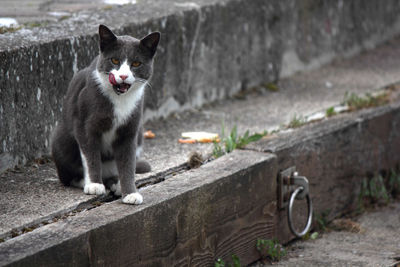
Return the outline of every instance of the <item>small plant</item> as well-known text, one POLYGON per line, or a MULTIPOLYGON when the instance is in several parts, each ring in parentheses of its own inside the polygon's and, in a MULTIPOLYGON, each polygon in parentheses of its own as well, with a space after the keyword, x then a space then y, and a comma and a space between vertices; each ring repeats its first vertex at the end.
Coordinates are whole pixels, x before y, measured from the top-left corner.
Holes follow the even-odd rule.
POLYGON ((263 137, 267 135, 267 130, 262 133, 257 133, 250 135, 248 129, 243 136, 238 136, 236 124, 232 129, 229 135, 225 138, 225 128, 223 123, 222 128, 221 139, 220 143, 214 141, 213 156, 217 158, 227 153, 231 153, 233 150, 238 149, 245 147, 249 143, 258 141, 263 137))
POLYGON ((213 141, 214 146, 213 149, 213 156, 216 158, 218 158, 224 155, 225 153, 222 147, 217 141, 213 141))
POLYGON ((218 258, 215 263, 214 267, 225 267, 225 263, 222 259, 218 258))
POLYGON ((357 94, 353 93, 349 94, 350 93, 346 92, 344 98, 343 104, 346 104, 350 109, 351 110, 358 110, 364 108, 374 107, 379 106, 385 104, 389 102, 389 96, 390 96, 389 92, 383 92, 379 94, 373 95, 369 93, 368 93, 363 97, 357 95, 357 94))
POLYGON ((294 116, 291 120, 287 126, 287 128, 297 128, 302 126, 307 122, 306 118, 300 115, 301 116, 294 115, 294 116))
POLYGON ((243 136, 239 136, 237 144, 237 148, 242 148, 249 144, 250 143, 255 142, 261 139, 268 134, 267 130, 262 133, 256 133, 252 135, 249 135, 249 130, 247 130, 243 136))
POLYGON ((322 211, 320 214, 316 214, 315 219, 317 224, 317 228, 321 230, 323 232, 327 230, 328 221, 328 217, 330 213, 330 209, 322 211))
POLYGON ((241 267, 241 265, 239 257, 237 255, 233 254, 232 257, 233 267, 241 267))
POLYGON ((287 253, 286 249, 279 243, 277 239, 273 238, 275 239, 264 240, 266 239, 257 239, 256 247, 257 249, 260 253, 263 258, 267 257, 272 261, 280 261, 282 257, 284 257, 287 253))
POLYGON ((388 182, 389 187, 388 190, 393 197, 396 198, 399 194, 400 196, 400 174, 396 173, 393 169, 392 171, 391 169, 389 177, 388 182))
POLYGON ((232 265, 229 263, 226 264, 221 258, 218 258, 216 261, 214 266, 217 267, 241 267, 241 265, 239 257, 237 255, 233 254, 232 257, 232 265))
POLYGON ((389 199, 389 195, 386 189, 384 181, 382 176, 380 175, 378 175, 376 176, 370 180, 370 196, 372 199, 372 201, 376 203, 382 201, 385 203, 388 203, 389 199))
POLYGON ((319 236, 319 232, 313 232, 311 233, 310 231, 306 233, 302 238, 303 241, 310 240, 308 239, 314 240, 318 238, 319 236))
POLYGON ((359 199, 359 209, 362 210, 367 206, 369 206, 372 204, 386 204, 389 202, 390 196, 386 188, 384 180, 382 175, 376 175, 370 179, 366 178, 362 179, 361 187, 358 199, 359 199))
POLYGON ((334 108, 335 107, 331 107, 327 109, 326 112, 326 117, 330 117, 335 115, 337 114, 334 108))
POLYGON ((273 83, 265 83, 263 86, 268 90, 272 92, 276 92, 279 91, 279 88, 277 84, 273 83))
POLYGON ((10 27, 2 26, 0 26, 0 34, 11 33, 15 32, 23 28, 20 26, 11 25, 10 27))

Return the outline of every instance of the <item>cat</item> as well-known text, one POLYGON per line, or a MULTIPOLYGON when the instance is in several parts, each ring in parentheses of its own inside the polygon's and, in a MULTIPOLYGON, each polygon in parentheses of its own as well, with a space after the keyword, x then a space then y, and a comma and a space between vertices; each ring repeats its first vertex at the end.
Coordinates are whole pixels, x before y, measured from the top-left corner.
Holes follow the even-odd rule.
POLYGON ((107 26, 99 25, 99 41, 100 53, 89 66, 75 74, 70 83, 63 104, 62 117, 55 129, 51 143, 51 152, 60 181, 65 185, 77 186, 83 188, 84 193, 92 195, 101 195, 106 193, 106 186, 116 195, 122 195, 122 202, 129 204, 140 204, 144 201, 135 184, 135 174, 150 171, 150 165, 145 161, 139 159, 143 145, 143 134, 142 117, 144 101, 144 91, 153 72, 153 63, 160 37, 160 32, 153 32, 139 40, 130 36, 116 36, 107 26))

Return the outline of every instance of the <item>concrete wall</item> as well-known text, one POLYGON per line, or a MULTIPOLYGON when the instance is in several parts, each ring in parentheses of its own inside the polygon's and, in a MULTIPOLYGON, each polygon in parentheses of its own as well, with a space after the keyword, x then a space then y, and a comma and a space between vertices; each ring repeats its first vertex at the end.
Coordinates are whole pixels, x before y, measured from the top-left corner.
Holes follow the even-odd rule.
POLYGON ((330 1, 308 0, 297 1, 249 0, 209 0, 188 2, 152 0, 129 6, 115 7, 110 10, 100 10, 96 12, 84 11, 68 19, 39 28, 25 29, 12 34, 0 34, 0 172, 13 165, 40 156, 48 151, 49 137, 61 111, 61 104, 69 81, 74 73, 88 64, 97 53, 97 29, 99 22, 108 25, 119 34, 127 34, 140 37, 151 31, 158 30, 162 32, 162 39, 158 53, 151 87, 148 91, 145 118, 149 119, 165 116, 173 112, 197 106, 232 95, 242 89, 273 81, 298 71, 310 69, 329 62, 336 57, 347 56, 383 42, 400 32, 399 12, 400 1, 330 1))

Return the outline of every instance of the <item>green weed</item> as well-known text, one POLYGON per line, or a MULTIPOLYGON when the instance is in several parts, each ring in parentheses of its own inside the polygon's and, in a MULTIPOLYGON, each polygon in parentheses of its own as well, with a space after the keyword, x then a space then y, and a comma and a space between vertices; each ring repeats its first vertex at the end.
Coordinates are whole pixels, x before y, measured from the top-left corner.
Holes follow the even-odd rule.
MULTIPOLYGON (((358 199, 359 203, 359 209, 362 211, 367 207, 374 204, 387 204, 390 199, 390 194, 386 188, 385 184, 384 179, 381 175, 376 175, 370 179, 366 178, 362 179, 361 187, 358 199)), ((397 177, 394 174, 393 177, 397 177)), ((394 181, 396 180, 391 180, 394 181)))
POLYGON ((239 257, 237 255, 233 254, 232 257, 232 265, 229 263, 226 264, 222 259, 218 258, 214 266, 217 267, 241 267, 241 265, 239 257))
POLYGON ((267 239, 269 240, 261 239, 257 239, 256 247, 257 249, 260 253, 263 258, 267 257, 272 261, 280 261, 282 257, 284 257, 287 253, 286 249, 280 244, 278 240, 274 238, 275 239, 267 239))
POLYGON ((224 150, 220 144, 219 142, 218 144, 218 142, 214 140, 213 143, 214 145, 213 150, 213 154, 214 158, 218 158, 224 155, 225 154, 224 150))
POLYGON ((294 116, 291 120, 287 126, 287 128, 297 128, 303 126, 307 122, 306 118, 300 115, 299 116, 295 115, 294 116))
POLYGON ((337 113, 335 111, 334 107, 331 107, 327 109, 325 113, 326 113, 326 117, 330 117, 336 115, 337 113))
POLYGON ((329 222, 328 221, 328 217, 330 213, 330 209, 322 211, 320 214, 316 214, 315 217, 315 219, 317 224, 317 228, 321 230, 323 232, 327 230, 327 226, 329 222))
POLYGON ((21 29, 23 27, 19 26, 12 26, 10 27, 0 26, 0 34, 11 33, 15 32, 21 29))
POLYGON ((314 240, 318 238, 319 236, 319 232, 313 232, 311 233, 310 231, 306 233, 302 238, 303 241, 310 240, 308 239, 314 240))
POLYGON ((400 195, 400 174, 397 173, 393 170, 391 170, 389 175, 388 184, 388 190, 392 196, 393 197, 395 198, 400 195))
POLYGON ((222 128, 221 139, 219 143, 214 140, 213 157, 217 158, 227 153, 231 153, 233 150, 243 148, 251 142, 255 142, 259 140, 263 137, 267 135, 267 130, 262 133, 256 133, 252 135, 249 134, 249 130, 247 130, 243 136, 238 136, 237 129, 236 125, 233 127, 229 135, 225 138, 225 127, 222 123, 222 128))
POLYGON ((389 96, 390 96, 389 92, 386 92, 386 91, 379 94, 373 95, 369 93, 362 97, 354 93, 348 94, 350 93, 346 92, 344 97, 343 104, 346 104, 350 109, 351 110, 357 110, 365 108, 380 106, 389 102, 389 96))
POLYGON ((241 267, 241 265, 239 257, 234 254, 233 256, 232 254, 232 257, 233 267, 241 267))
POLYGON ((266 83, 262 85, 268 90, 272 92, 276 92, 279 91, 279 88, 277 84, 273 83, 266 83))
POLYGON ((225 267, 225 263, 222 259, 218 258, 215 263, 214 267, 225 267))

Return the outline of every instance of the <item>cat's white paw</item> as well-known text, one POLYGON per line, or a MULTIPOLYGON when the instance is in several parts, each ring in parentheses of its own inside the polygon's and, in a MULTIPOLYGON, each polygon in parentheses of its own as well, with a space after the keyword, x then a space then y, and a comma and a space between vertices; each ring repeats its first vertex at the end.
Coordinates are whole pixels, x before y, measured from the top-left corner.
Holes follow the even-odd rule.
POLYGON ((143 198, 141 194, 139 193, 133 193, 126 195, 122 200, 123 203, 130 204, 141 204, 143 202, 143 198))
POLYGON ((104 185, 99 183, 89 183, 84 186, 84 192, 85 194, 94 195, 102 195, 106 193, 106 190, 104 185))
POLYGON ((115 194, 113 195, 120 196, 122 195, 121 190, 121 186, 119 180, 117 183, 113 184, 112 185, 110 188, 110 190, 115 194))

